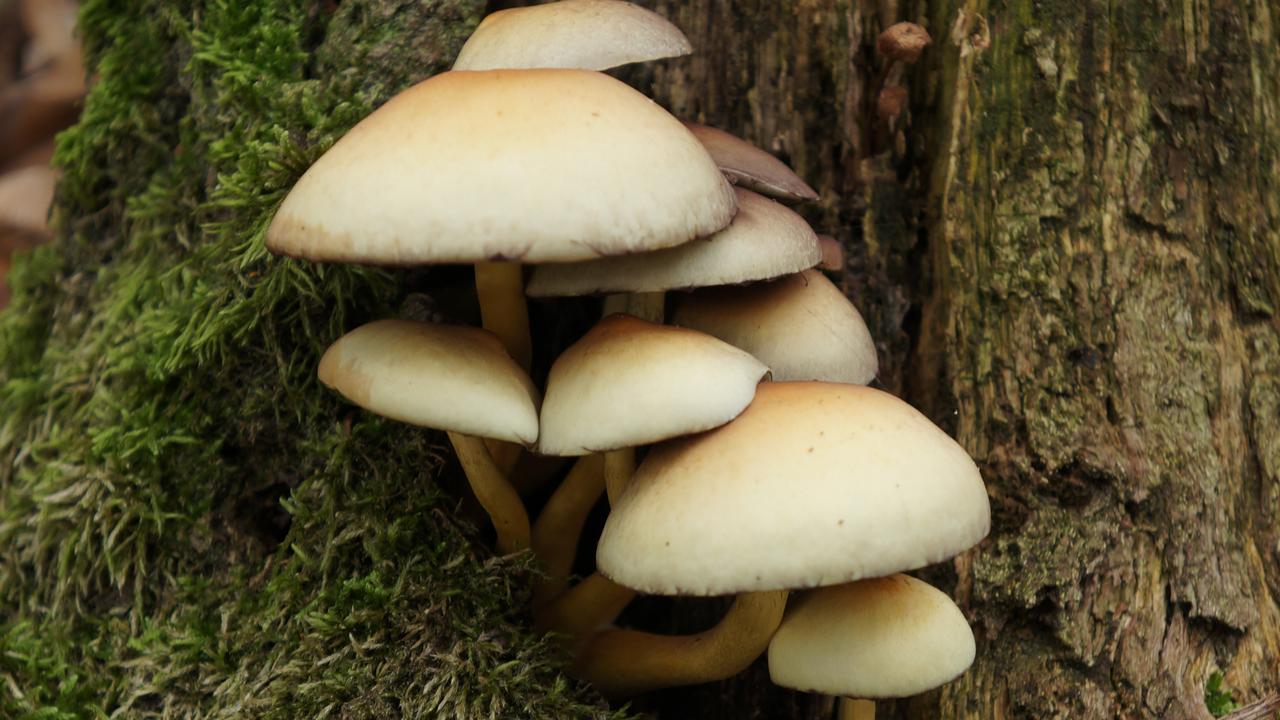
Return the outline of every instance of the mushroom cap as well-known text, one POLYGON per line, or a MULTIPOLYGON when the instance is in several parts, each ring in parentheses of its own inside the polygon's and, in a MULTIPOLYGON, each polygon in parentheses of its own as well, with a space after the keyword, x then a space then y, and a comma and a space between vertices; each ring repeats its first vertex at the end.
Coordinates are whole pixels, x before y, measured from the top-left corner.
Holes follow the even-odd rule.
POLYGON ((539 266, 533 273, 527 288, 528 295, 536 297, 553 297, 625 292, 656 292, 767 279, 813 267, 821 260, 821 253, 816 235, 803 218, 781 204, 747 190, 735 188, 738 212, 728 227, 709 237, 672 248, 622 257, 611 257, 580 263, 539 266))
POLYGON ((822 260, 818 267, 822 270, 837 272, 842 271, 845 266, 845 256, 844 249, 839 240, 830 235, 820 234, 819 239, 822 260))
POLYGON ((819 198, 818 193, 784 163, 769 153, 734 135, 712 127, 686 121, 686 125, 706 148, 722 171, 736 185, 743 186, 762 194, 780 199, 814 201, 819 198))
POLYGON ((407 89, 356 125, 307 171, 284 200, 267 233, 267 246, 275 252, 316 260, 400 264, 521 260, 531 262, 564 262, 668 247, 715 232, 729 223, 736 209, 730 187, 694 136, 657 104, 610 76, 584 70, 507 70, 443 73, 407 89))
POLYGON ((757 385, 769 369, 747 353, 703 333, 652 323, 622 313, 606 317, 558 358, 551 369, 542 410, 538 451, 549 455, 580 455, 651 443, 718 427, 738 416, 753 399, 757 385))
POLYGON ((598 569, 615 582, 647 593, 711 595, 829 585, 916 568, 950 557, 978 542, 989 531, 989 501, 978 468, 959 445, 912 407, 887 393, 853 384, 773 382, 761 384, 751 405, 736 420, 707 433, 662 444, 650 451, 608 518, 596 552, 598 569))
POLYGON ((767 654, 771 679, 777 685, 805 691, 862 698, 906 697, 924 692, 954 680, 971 665, 975 656, 975 639, 963 614, 946 594, 917 579, 901 574, 808 591, 793 601, 770 644, 767 654))
POLYGON ((702 289, 682 298, 672 323, 712 335, 746 351, 770 366, 775 381, 814 380, 859 384, 869 383, 879 371, 876 349, 863 318, 839 289, 819 271, 810 270, 766 283, 737 287, 702 289))
POLYGON ((538 392, 526 373, 509 357, 498 338, 488 331, 465 326, 446 326, 387 318, 367 324, 344 335, 324 353, 318 369, 319 379, 354 403, 380 415, 419 426, 532 445, 538 439, 538 392))
POLYGON ((487 15, 463 46, 453 66, 453 70, 482 70, 506 68, 572 68, 603 70, 622 65, 689 54, 693 49, 684 34, 665 18, 651 11, 621 0, 562 0, 540 5, 503 10, 487 15))

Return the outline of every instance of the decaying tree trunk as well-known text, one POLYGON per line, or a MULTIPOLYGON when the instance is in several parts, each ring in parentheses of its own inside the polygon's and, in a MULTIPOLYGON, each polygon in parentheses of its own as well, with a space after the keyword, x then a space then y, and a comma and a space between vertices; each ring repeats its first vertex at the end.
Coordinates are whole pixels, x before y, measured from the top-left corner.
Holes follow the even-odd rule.
MULTIPOLYGON (((894 708, 898 716, 918 718, 1206 718, 1205 681, 1219 667, 1238 699, 1255 697, 1280 682, 1280 171, 1280 3, 1270 0, 1147 2, 871 2, 662 1, 649 3, 689 33, 698 54, 641 71, 658 98, 678 114, 742 134, 788 160, 824 194, 813 224, 840 237, 853 251, 845 283, 879 337, 884 381, 953 433, 981 464, 992 496, 995 527, 983 546, 929 577, 955 590, 979 637, 979 661, 963 679, 937 694, 894 708), (902 78, 912 94, 909 113, 887 122, 872 111, 885 68, 873 52, 875 33, 896 19, 921 22, 935 39, 920 65, 902 78)), ((820 717, 826 708, 767 690, 759 673, 713 692, 680 694, 681 709, 701 717, 820 717)))

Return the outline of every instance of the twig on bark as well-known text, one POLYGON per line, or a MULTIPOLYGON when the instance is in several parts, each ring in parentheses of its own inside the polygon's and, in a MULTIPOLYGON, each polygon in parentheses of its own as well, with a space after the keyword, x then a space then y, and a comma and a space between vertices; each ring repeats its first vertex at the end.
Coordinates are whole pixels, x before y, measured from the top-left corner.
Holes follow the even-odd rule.
POLYGON ((1277 692, 1239 710, 1223 717, 1219 720, 1267 720, 1280 710, 1280 692, 1277 692))

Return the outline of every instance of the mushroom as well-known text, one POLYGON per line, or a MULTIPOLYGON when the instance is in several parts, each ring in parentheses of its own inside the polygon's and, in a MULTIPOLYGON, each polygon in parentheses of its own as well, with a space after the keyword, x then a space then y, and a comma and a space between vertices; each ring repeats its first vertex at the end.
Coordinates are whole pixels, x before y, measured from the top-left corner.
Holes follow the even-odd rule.
POLYGON ((680 30, 660 15, 623 0, 562 0, 540 5, 503 10, 487 15, 464 45, 453 65, 453 70, 482 70, 506 68, 571 68, 603 70, 626 64, 686 55, 693 51, 690 43, 680 30))
POLYGON ((533 297, 573 296, 603 293, 654 293, 660 313, 662 293, 670 290, 755 281, 792 273, 815 266, 821 258, 816 234, 800 216, 781 204, 742 188, 736 188, 738 213, 729 226, 708 238, 668 249, 626 256, 603 258, 586 262, 539 266, 532 274, 527 291, 533 297))
POLYGON ((497 337, 488 331, 464 326, 448 326, 389 319, 372 322, 345 334, 324 353, 318 369, 319 379, 357 405, 391 419, 446 431, 476 496, 495 525, 498 549, 506 554, 530 547, 530 526, 522 500, 498 468, 481 438, 492 438, 531 446, 538 438, 538 392, 527 375, 506 352, 497 337))
POLYGON ((784 687, 845 697, 846 716, 852 720, 874 720, 874 705, 869 699, 904 697, 922 693, 955 679, 973 663, 976 642, 963 614, 946 594, 915 578, 899 574, 804 592, 789 608, 768 649, 769 670, 773 682, 784 687))
POLYGON ((706 148, 712 157, 731 182, 767 196, 790 201, 811 201, 819 199, 818 193, 785 164, 772 155, 744 140, 722 130, 687 121, 686 125, 706 148))
POLYGON ((608 695, 624 695, 677 683, 708 681, 727 677, 748 665, 773 633, 777 622, 766 608, 781 607, 788 589, 829 585, 916 568, 947 558, 978 542, 990 529, 990 506, 978 469, 962 448, 915 409, 887 393, 856 385, 810 382, 777 382, 761 384, 751 405, 736 420, 708 433, 664 443, 651 450, 611 513, 597 547, 597 568, 609 579, 642 592, 695 595, 740 594, 730 615, 732 634, 722 634, 720 626, 698 642, 626 630, 605 630, 588 641, 575 664, 576 671, 608 695))
POLYGON ((475 263, 483 325, 497 333, 514 358, 527 368, 531 352, 520 262, 568 262, 674 246, 717 231, 729 223, 736 209, 731 188, 697 140, 662 108, 628 86, 602 73, 580 70, 507 70, 443 73, 407 89, 370 114, 311 166, 283 201, 267 233, 267 246, 278 253, 315 260, 384 264, 475 263))
POLYGON ((820 234, 819 239, 822 260, 818 266, 821 270, 835 272, 843 271, 845 267, 845 259, 844 248, 836 238, 830 235, 820 234))
POLYGON ((864 320, 844 294, 820 272, 809 270, 771 282, 740 287, 704 288, 684 297, 675 311, 673 323, 712 335, 746 351, 770 366, 775 381, 808 380, 865 384, 874 379, 878 371, 876 348, 864 320))
MULTIPOLYGON (((611 502, 620 496, 634 469, 634 447, 716 428, 738 416, 751 402, 759 382, 768 375, 768 368, 749 354, 713 337, 685 329, 651 323, 619 313, 604 319, 558 358, 551 369, 541 415, 540 452, 555 455, 581 455, 604 452, 603 474, 611 502)), ((597 580, 588 586, 579 586, 565 602, 576 611, 552 610, 540 625, 550 629, 569 631, 551 617, 570 618, 588 630, 611 619, 634 593, 597 580), (592 586, 608 590, 594 605, 592 586)), ((558 512, 577 522, 577 517, 562 510, 562 504, 588 508, 598 499, 600 486, 587 484, 585 478, 570 478, 552 498, 558 512), (558 499, 562 493, 572 496, 574 501, 558 499)), ((563 558, 549 553, 571 551, 574 546, 567 543, 550 547, 538 554, 548 567, 558 569, 568 564, 563 558)), ((554 571, 549 578, 563 587, 554 571)), ((539 536, 543 535, 543 518, 539 518, 539 536)))

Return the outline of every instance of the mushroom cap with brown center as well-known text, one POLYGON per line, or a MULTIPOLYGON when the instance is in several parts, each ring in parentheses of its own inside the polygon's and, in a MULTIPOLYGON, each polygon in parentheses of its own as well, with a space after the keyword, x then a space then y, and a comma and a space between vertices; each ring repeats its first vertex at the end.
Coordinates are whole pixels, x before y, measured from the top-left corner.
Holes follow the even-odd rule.
POLYGON ((768 368, 750 355, 718 339, 694 331, 651 323, 628 315, 618 314, 605 318, 558 358, 551 369, 541 416, 540 452, 552 455, 579 455, 641 445, 714 428, 732 420, 748 406, 768 368))
POLYGON ((719 129, 686 121, 687 126, 705 147, 731 182, 767 196, 783 199, 812 201, 819 198, 819 194, 783 162, 767 152, 736 136, 719 129))
POLYGON ((697 330, 717 337, 748 352, 770 366, 775 381, 814 380, 860 384, 869 383, 878 373, 877 351, 864 320, 844 294, 819 271, 810 270, 766 283, 736 287, 702 289, 682 298, 673 319, 673 324, 697 330))
POLYGON ((971 665, 975 656, 975 640, 964 615, 946 594, 917 579, 900 574, 817 589, 794 598, 768 649, 770 677, 779 686, 824 694, 873 699, 903 697, 922 693, 954 680, 971 665))
POLYGON ((734 193, 704 149, 680 122, 639 92, 604 74, 580 70, 504 70, 442 73, 402 92, 355 126, 305 173, 283 202, 267 233, 267 246, 277 253, 317 260, 384 264, 467 263, 489 260, 564 262, 671 247, 726 227, 735 212, 734 193))
POLYGON ((539 393, 525 372, 510 358, 496 336, 478 328, 429 324, 388 318, 363 325, 340 338, 323 354, 318 371, 319 379, 352 402, 379 415, 424 427, 532 445, 537 440, 539 393))
POLYGON ((664 17, 623 0, 561 0, 545 4, 501 10, 486 16, 463 46, 453 66, 453 70, 482 70, 508 68, 572 68, 603 70, 626 64, 689 54, 693 49, 684 34, 664 17))
POLYGON ((916 409, 887 393, 857 385, 809 382, 773 382, 761 384, 751 405, 736 420, 710 432, 661 444, 650 451, 610 514, 597 548, 598 569, 615 582, 647 593, 712 595, 836 584, 920 567, 948 558, 978 542, 990 530, 989 502, 979 470, 962 448, 916 409))
POLYGON ((816 234, 800 216, 779 203, 742 188, 735 188, 738 212, 729 226, 709 237, 668 249, 625 256, 604 258, 581 263, 542 265, 534 270, 526 292, 533 297, 555 297, 628 292, 655 292, 748 282, 776 277, 813 267, 822 259, 816 234))

